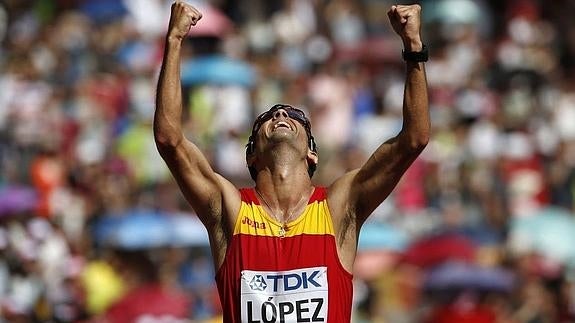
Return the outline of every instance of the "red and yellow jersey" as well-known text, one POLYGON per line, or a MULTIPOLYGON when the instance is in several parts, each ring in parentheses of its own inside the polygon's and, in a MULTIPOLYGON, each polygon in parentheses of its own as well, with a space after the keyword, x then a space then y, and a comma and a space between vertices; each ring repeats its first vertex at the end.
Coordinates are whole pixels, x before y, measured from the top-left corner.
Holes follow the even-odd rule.
POLYGON ((215 276, 224 312, 224 322, 349 322, 351 317, 352 289, 352 275, 346 271, 339 261, 331 216, 327 204, 325 188, 316 187, 303 213, 293 221, 288 223, 283 238, 281 232, 282 225, 267 214, 257 198, 253 188, 240 190, 242 201, 232 238, 227 251, 225 260, 215 276))

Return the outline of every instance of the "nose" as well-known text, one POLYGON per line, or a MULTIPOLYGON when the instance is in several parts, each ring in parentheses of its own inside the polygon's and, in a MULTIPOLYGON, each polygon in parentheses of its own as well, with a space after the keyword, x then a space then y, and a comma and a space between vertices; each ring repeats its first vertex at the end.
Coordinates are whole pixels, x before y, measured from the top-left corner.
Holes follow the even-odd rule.
POLYGON ((282 108, 281 108, 277 110, 273 113, 273 120, 278 119, 283 117, 284 118, 288 118, 289 116, 286 110, 282 108))

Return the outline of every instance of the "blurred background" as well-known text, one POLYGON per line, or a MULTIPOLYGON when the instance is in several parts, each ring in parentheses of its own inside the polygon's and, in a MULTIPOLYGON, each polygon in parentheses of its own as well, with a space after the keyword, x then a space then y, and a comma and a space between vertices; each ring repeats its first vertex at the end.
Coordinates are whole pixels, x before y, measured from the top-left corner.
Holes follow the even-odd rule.
MULTIPOLYGON (((222 321, 206 231, 183 199, 155 147, 151 128, 156 86, 171 0, 3 0, 0 9, 0 322, 128 322, 138 315, 147 322, 168 322, 170 317, 196 322, 222 321)), ((417 2, 423 6, 423 39, 432 53, 427 68, 433 132, 430 144, 401 180, 393 194, 375 211, 362 230, 354 276, 354 322, 487 322, 512 323, 575 322, 575 1, 571 0, 430 0, 417 2)), ((185 103, 183 124, 188 138, 203 149, 215 169, 240 187, 253 185, 245 164, 244 149, 254 116, 280 101, 304 108, 311 118, 321 160, 313 182, 324 186, 348 170, 360 166, 381 142, 397 134, 400 128, 404 75, 400 41, 388 24, 386 13, 392 2, 384 0, 242 0, 192 1, 205 15, 184 42, 182 70, 185 103)))

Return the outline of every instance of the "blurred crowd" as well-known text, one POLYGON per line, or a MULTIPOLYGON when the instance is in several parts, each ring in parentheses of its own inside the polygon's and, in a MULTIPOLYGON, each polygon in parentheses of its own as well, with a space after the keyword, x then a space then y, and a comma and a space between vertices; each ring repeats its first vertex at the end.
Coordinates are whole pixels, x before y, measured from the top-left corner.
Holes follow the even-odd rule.
MULTIPOLYGON (((207 239, 192 210, 187 205, 156 150, 151 129, 157 80, 171 0, 4 0, 0 8, 0 322, 128 322, 139 315, 141 322, 218 322, 221 314, 207 239)), ((354 277, 354 322, 472 322, 523 323, 575 322, 575 0, 424 0, 422 35, 430 51, 430 61, 426 63, 433 131, 430 144, 401 180, 396 190, 374 213, 362 231, 354 277)), ((190 1, 205 15, 184 42, 182 76, 185 99, 183 123, 187 136, 205 152, 213 167, 239 187, 253 185, 245 164, 245 146, 254 117, 278 101, 302 108, 310 115, 321 159, 313 182, 324 186, 346 171, 360 166, 379 144, 397 134, 401 127, 404 72, 400 41, 388 25, 386 12, 393 3, 387 0, 242 0, 190 1)))

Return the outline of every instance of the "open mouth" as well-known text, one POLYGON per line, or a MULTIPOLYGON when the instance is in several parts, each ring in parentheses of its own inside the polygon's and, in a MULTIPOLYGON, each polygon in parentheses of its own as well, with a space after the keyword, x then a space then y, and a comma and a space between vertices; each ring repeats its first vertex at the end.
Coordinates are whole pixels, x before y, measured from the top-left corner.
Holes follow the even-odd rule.
POLYGON ((273 129, 274 131, 278 129, 279 128, 286 128, 290 130, 293 130, 291 126, 287 122, 281 121, 274 125, 273 129))

